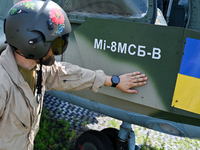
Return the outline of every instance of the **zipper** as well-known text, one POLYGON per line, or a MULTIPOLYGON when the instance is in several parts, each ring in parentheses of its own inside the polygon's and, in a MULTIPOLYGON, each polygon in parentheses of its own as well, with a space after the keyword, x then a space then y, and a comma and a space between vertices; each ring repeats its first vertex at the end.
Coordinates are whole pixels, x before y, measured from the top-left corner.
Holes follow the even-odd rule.
POLYGON ((28 125, 27 127, 24 123, 21 122, 23 126, 27 129, 28 129, 28 125))
POLYGON ((77 81, 81 79, 79 78, 75 78, 77 79, 69 79, 65 80, 67 79, 63 80, 63 82, 72 81, 77 81))

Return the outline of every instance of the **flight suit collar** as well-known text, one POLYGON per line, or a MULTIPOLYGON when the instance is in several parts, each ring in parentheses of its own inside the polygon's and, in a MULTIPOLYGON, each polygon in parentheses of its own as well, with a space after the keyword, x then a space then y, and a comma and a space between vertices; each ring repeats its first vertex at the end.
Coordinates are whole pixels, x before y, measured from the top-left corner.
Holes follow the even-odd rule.
POLYGON ((10 46, 7 46, 7 47, 3 52, 1 55, 1 61, 2 65, 15 84, 17 84, 17 85, 24 82, 24 80, 22 76, 18 70, 17 64, 15 60, 13 52, 10 46))
POLYGON ((36 105, 36 102, 32 100, 34 98, 35 100, 35 97, 31 89, 28 84, 28 83, 25 82, 22 75, 21 74, 18 69, 16 61, 14 56, 13 51, 9 45, 8 45, 6 49, 2 52, 1 57, 1 63, 4 68, 14 83, 15 84, 19 87, 24 91, 24 95, 29 99, 30 103, 32 106, 33 107, 37 106, 36 105))

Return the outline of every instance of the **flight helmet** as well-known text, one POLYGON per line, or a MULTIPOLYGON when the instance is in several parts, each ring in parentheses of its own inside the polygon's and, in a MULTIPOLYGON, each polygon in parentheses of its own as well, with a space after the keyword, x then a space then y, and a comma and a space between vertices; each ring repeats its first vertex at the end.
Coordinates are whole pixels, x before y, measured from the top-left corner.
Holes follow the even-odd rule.
POLYGON ((6 35, 6 42, 19 54, 23 56, 28 59, 32 59, 36 60, 41 59, 46 56, 49 51, 51 46, 55 55, 59 55, 63 53, 66 49, 68 45, 68 39, 71 28, 68 18, 66 14, 62 8, 54 2, 50 0, 45 1, 35 0, 23 0, 14 5, 9 11, 4 22, 4 31, 6 35))

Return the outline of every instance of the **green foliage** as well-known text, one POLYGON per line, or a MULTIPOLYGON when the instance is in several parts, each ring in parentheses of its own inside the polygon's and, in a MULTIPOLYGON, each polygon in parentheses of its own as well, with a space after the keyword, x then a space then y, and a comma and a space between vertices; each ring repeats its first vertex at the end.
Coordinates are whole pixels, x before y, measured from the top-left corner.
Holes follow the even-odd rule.
POLYGON ((43 111, 41 116, 40 129, 35 139, 34 144, 34 149, 39 150, 70 150, 72 146, 73 141, 77 138, 77 135, 76 135, 74 130, 70 131, 69 132, 70 123, 64 119, 56 120, 50 112, 48 112, 46 108, 43 108, 43 111))

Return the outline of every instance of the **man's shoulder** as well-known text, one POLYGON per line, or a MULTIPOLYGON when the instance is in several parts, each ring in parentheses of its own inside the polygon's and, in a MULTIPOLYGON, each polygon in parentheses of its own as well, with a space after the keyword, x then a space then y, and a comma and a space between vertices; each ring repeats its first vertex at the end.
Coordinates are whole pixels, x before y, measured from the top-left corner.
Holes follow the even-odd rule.
POLYGON ((8 89, 5 87, 10 87, 10 86, 12 82, 11 78, 10 77, 6 71, 2 66, 0 63, 0 91, 2 88, 6 89, 4 88, 8 89))

